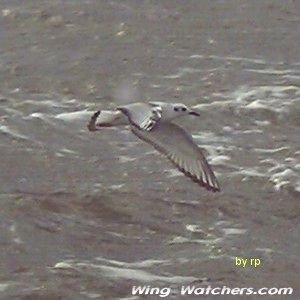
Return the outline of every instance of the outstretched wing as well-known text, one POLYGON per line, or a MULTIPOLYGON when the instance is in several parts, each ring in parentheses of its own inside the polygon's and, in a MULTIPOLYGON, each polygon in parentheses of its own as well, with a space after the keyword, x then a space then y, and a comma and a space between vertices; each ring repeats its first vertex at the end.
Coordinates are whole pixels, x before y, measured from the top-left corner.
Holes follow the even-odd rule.
POLYGON ((216 191, 220 191, 220 187, 216 178, 201 150, 193 140, 192 138, 184 129, 173 123, 167 122, 161 122, 150 131, 146 131, 134 126, 131 127, 132 132, 141 139, 154 146, 157 150, 163 154, 181 171, 187 176, 208 190, 216 192, 216 191))
POLYGON ((118 107, 117 109, 124 113, 128 118, 131 124, 132 124, 143 130, 147 131, 151 131, 159 121, 161 119, 162 113, 161 115, 162 110, 160 106, 157 106, 153 107, 148 104, 144 103, 134 103, 132 104, 126 105, 118 107))

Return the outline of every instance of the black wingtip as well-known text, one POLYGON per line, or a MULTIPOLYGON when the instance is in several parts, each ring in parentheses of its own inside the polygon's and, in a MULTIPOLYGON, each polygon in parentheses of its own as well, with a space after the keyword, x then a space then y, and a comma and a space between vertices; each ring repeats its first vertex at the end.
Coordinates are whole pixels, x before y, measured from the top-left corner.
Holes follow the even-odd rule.
POLYGON ((218 186, 212 186, 206 183, 203 184, 205 184, 205 188, 209 191, 216 192, 221 192, 221 190, 218 184, 216 185, 218 186))
POLYGON ((87 127, 89 131, 97 131, 96 125, 96 121, 101 112, 100 110, 99 110, 95 112, 90 119, 89 123, 88 123, 87 127))
POLYGON ((218 186, 218 188, 214 187, 210 189, 212 190, 210 191, 215 192, 221 192, 221 190, 218 186))
POLYGON ((194 181, 196 182, 201 186, 205 188, 207 190, 215 193, 216 192, 221 192, 221 190, 219 186, 218 187, 214 186, 212 186, 202 181, 200 181, 197 179, 194 181))
POLYGON ((183 174, 189 178, 195 183, 196 183, 207 190, 207 191, 214 192, 221 192, 219 185, 217 186, 212 186, 188 172, 188 171, 181 167, 180 167, 171 160, 171 161, 183 174))

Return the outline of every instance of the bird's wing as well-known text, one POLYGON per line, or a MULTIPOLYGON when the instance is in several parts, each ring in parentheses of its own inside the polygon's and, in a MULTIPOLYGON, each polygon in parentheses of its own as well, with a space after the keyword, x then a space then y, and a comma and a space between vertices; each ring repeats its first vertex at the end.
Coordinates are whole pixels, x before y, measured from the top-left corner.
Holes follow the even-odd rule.
POLYGON ((160 120, 162 115, 161 113, 163 109, 159 106, 152 107, 151 105, 144 103, 132 103, 132 104, 121 106, 117 108, 119 110, 127 116, 131 124, 143 130, 148 131, 152 130, 155 126, 160 120))
POLYGON ((220 191, 220 187, 216 178, 201 150, 193 140, 191 136, 182 128, 175 124, 170 122, 161 122, 150 131, 144 131, 135 126, 131 127, 132 132, 141 139, 154 146, 157 150, 163 154, 181 171, 187 176, 208 190, 216 192, 216 191, 220 191))
POLYGON ((92 115, 89 122, 87 126, 90 131, 94 131, 101 130, 101 128, 105 127, 116 126, 129 125, 130 123, 128 119, 123 113, 119 111, 99 110, 92 115))
POLYGON ((147 103, 153 107, 155 107, 160 106, 160 107, 165 104, 167 104, 165 102, 155 101, 151 101, 147 103))

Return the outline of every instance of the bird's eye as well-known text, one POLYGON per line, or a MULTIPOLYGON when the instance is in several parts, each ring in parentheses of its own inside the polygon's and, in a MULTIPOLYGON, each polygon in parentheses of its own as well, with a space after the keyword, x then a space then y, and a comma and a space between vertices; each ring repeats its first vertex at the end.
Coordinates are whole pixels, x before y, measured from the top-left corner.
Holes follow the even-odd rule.
POLYGON ((187 110, 186 107, 182 107, 182 111, 186 111, 187 110))
POLYGON ((174 107, 174 111, 178 111, 179 110, 178 107, 174 107))

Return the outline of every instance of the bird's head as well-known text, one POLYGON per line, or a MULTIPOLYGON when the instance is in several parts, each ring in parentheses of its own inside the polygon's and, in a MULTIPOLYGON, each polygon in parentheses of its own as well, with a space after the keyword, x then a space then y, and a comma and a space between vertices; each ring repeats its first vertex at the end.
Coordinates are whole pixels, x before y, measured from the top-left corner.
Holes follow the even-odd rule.
POLYGON ((174 117, 174 118, 182 116, 189 115, 200 116, 200 115, 197 111, 192 108, 189 107, 184 104, 180 103, 174 103, 176 104, 171 104, 168 108, 168 113, 170 117, 174 117))

